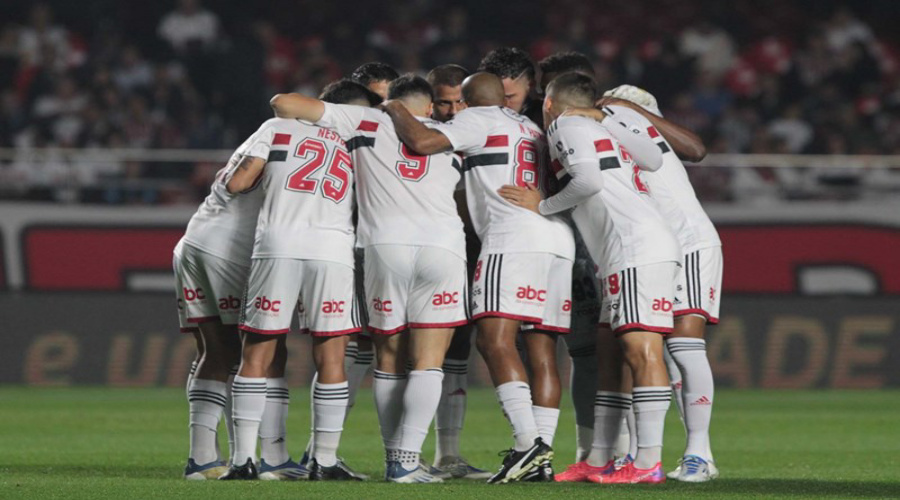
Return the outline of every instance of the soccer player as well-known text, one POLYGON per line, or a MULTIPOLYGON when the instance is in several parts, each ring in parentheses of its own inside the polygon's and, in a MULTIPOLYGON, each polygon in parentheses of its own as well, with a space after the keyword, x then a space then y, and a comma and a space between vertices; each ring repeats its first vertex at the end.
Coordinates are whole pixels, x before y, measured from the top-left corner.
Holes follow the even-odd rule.
MULTIPOLYGON (((467 405, 468 369, 472 337, 475 331, 474 324, 470 323, 457 328, 445 358, 443 369, 444 375, 441 399, 435 417, 436 444, 433 468, 453 477, 479 480, 488 479, 492 474, 472 466, 460 455, 460 435, 463 427, 467 405)), ((453 119, 457 113, 466 108, 466 104, 462 97, 462 82, 470 74, 464 67, 454 64, 447 64, 435 68, 429 72, 426 78, 433 88, 435 93, 431 117, 440 122, 446 122, 453 119)), ((455 196, 458 211, 464 225, 468 274, 469 282, 474 275, 474 269, 481 248, 467 209, 464 189, 457 189, 455 196)))
POLYGON ((252 161, 254 151, 252 142, 248 140, 237 149, 225 167, 217 173, 209 194, 188 223, 185 234, 174 249, 173 264, 175 275, 179 320, 182 331, 193 332, 200 337, 199 350, 202 357, 189 381, 188 394, 190 413, 190 454, 184 475, 186 479, 199 480, 216 478, 226 470, 226 464, 218 458, 216 430, 228 400, 227 382, 230 369, 240 361, 240 343, 237 326, 242 303, 241 297, 248 274, 257 218, 262 201, 261 191, 254 186, 240 194, 230 194, 225 185, 241 162, 252 161))
MULTIPOLYGON (((555 334, 568 332, 571 271, 574 248, 571 231, 564 221, 554 217, 539 216, 505 202, 497 193, 497 189, 511 181, 521 186, 537 183, 545 146, 543 133, 533 122, 503 106, 505 97, 501 78, 489 73, 476 73, 465 80, 462 87, 463 97, 469 107, 449 122, 430 128, 421 124, 399 103, 388 102, 385 108, 395 124, 399 136, 410 148, 423 154, 456 151, 466 154, 464 166, 469 212, 482 243, 482 252, 476 267, 472 292, 473 314, 478 326, 477 346, 488 365, 502 407, 513 428, 515 445, 507 454, 500 471, 488 480, 492 483, 516 482, 552 457, 552 441, 558 418, 558 397, 547 407, 533 404, 527 375, 515 346, 516 337, 523 323, 531 324, 534 330, 525 337, 534 372, 555 373, 555 334)), ((536 397, 550 399, 545 393, 536 397)))
MULTIPOLYGON (((407 483, 442 482, 420 464, 421 449, 440 399, 443 374, 441 367, 455 327, 467 324, 465 237, 453 196, 460 177, 461 162, 455 155, 447 153, 424 156, 412 151, 399 141, 390 118, 382 111, 355 106, 330 105, 295 94, 276 96, 271 102, 278 116, 304 119, 338 132, 347 142, 357 168, 359 212, 358 238, 366 254, 366 295, 369 299, 369 327, 374 333, 378 361, 374 389, 386 452, 386 477, 390 482, 407 483), (411 361, 412 371, 406 375, 406 357, 411 361)), ((434 95, 428 81, 413 75, 405 75, 389 83, 389 98, 398 102, 425 123, 437 124, 426 118, 431 112, 434 95)))
POLYGON ((536 74, 534 62, 526 52, 518 48, 502 47, 489 52, 481 61, 477 71, 492 73, 501 78, 504 88, 504 105, 512 110, 529 118, 535 123, 541 125, 543 118, 540 99, 535 96, 536 74))
POLYGON ((233 194, 259 182, 265 195, 258 222, 240 326, 244 334, 241 367, 233 383, 235 446, 231 467, 220 479, 254 479, 258 477, 255 464, 256 438, 263 412, 266 378, 276 356, 276 347, 290 330, 291 316, 296 304, 302 325, 312 337, 312 352, 317 371, 313 402, 315 429, 314 445, 309 466, 309 480, 360 480, 358 476, 344 466, 336 455, 348 403, 349 391, 343 364, 348 334, 359 332, 359 316, 355 298, 353 267, 353 170, 351 160, 343 141, 334 132, 299 121, 276 118, 266 122, 250 140, 251 155, 241 162, 225 186, 233 194))
POLYGON ((387 64, 379 62, 369 62, 360 66, 353 71, 350 78, 354 81, 363 85, 383 98, 387 100, 388 86, 390 82, 399 77, 399 73, 394 68, 387 64))
POLYGON ((603 275, 602 282, 604 297, 597 348, 601 375, 595 411, 595 440, 587 460, 574 465, 556 478, 561 481, 588 480, 600 483, 657 483, 665 481, 661 460, 664 420, 671 396, 663 358, 663 340, 661 335, 672 332, 675 279, 680 260, 680 246, 650 198, 650 188, 641 174, 641 169, 656 170, 662 165, 662 155, 645 129, 621 127, 617 115, 610 109, 583 111, 601 122, 578 116, 559 116, 568 109, 592 107, 596 93, 593 80, 588 76, 573 72, 558 76, 549 86, 544 106, 547 121, 555 120, 548 128, 551 155, 558 178, 569 183, 559 194, 541 202, 539 192, 510 186, 504 189, 504 196, 513 203, 547 215, 576 206, 573 217, 603 275), (632 402, 635 408, 638 450, 633 463, 616 470, 613 454, 623 412, 632 402), (622 390, 620 355, 629 364, 633 378, 633 396, 622 390))
MULTIPOLYGON (((593 440, 594 410, 594 402, 597 389, 598 370, 596 352, 597 324, 599 320, 600 302, 595 276, 596 269, 577 227, 573 227, 576 244, 576 256, 573 268, 572 314, 571 331, 564 339, 572 364, 570 382, 570 387, 576 419, 576 463, 584 461, 590 451, 593 440)), ((538 63, 541 73, 540 87, 542 94, 546 92, 547 85, 558 75, 571 71, 576 71, 593 77, 593 68, 589 60, 583 55, 572 51, 550 55, 538 63)))
POLYGON ((462 82, 470 73, 464 67, 454 64, 446 64, 433 69, 427 74, 426 79, 433 89, 434 96, 431 118, 440 122, 446 122, 453 119, 455 115, 467 107, 462 97, 462 82))
MULTIPOLYGON (((668 474, 669 478, 687 482, 704 482, 718 477, 718 471, 711 452, 709 433, 714 391, 714 382, 706 351, 704 337, 706 324, 717 324, 720 305, 723 260, 720 240, 714 226, 698 201, 684 167, 675 151, 685 151, 696 162, 706 153, 703 147, 689 141, 687 148, 677 142, 671 145, 668 140, 672 135, 656 133, 657 128, 668 132, 673 126, 660 116, 653 97, 636 87, 621 86, 610 93, 640 101, 643 96, 646 108, 629 100, 609 97, 600 102, 617 111, 617 116, 630 117, 629 121, 637 124, 642 117, 654 123, 650 134, 663 152, 664 167, 650 176, 654 198, 678 238, 684 255, 682 268, 678 278, 674 303, 674 332, 666 339, 667 357, 675 362, 669 364, 671 382, 687 434, 686 448, 679 466, 668 474)), ((676 137, 691 137, 685 131, 676 137)))

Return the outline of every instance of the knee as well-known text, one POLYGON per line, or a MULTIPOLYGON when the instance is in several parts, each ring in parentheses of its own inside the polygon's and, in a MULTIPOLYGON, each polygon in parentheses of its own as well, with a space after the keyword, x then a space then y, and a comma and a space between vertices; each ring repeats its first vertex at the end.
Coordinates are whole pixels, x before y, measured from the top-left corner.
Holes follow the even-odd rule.
POLYGON ((642 342, 640 343, 626 344, 624 352, 626 361, 633 369, 636 368, 650 366, 663 362, 662 358, 658 349, 650 342, 642 342))

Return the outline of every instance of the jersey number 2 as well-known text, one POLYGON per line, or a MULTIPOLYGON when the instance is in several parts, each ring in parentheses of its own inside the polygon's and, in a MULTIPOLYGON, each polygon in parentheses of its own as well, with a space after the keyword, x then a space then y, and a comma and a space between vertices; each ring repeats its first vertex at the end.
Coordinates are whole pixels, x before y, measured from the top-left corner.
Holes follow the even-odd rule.
POLYGON ((286 189, 293 191, 315 194, 320 183, 322 187, 322 193, 324 197, 338 203, 344 199, 349 189, 350 183, 350 173, 352 169, 350 156, 345 150, 335 149, 329 163, 327 147, 322 141, 306 138, 298 146, 294 156, 306 159, 306 162, 288 176, 286 189), (320 169, 325 163, 329 164, 322 181, 310 178, 312 174, 320 169))

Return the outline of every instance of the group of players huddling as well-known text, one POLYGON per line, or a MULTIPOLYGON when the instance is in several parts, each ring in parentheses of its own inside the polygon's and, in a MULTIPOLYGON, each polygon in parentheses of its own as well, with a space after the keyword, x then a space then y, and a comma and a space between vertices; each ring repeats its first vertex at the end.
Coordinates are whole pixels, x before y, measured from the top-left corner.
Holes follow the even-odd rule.
POLYGON ((708 440, 714 386, 703 340, 705 325, 717 323, 722 266, 719 236, 697 200, 680 159, 698 161, 706 152, 698 136, 662 118, 653 95, 627 84, 599 95, 589 60, 577 53, 555 54, 540 62, 541 81, 530 58, 520 49, 502 48, 487 54, 474 75, 454 64, 437 67, 425 77, 398 74, 386 64, 370 63, 325 88, 318 100, 295 94, 278 94, 270 102, 276 114, 234 152, 173 253, 181 327, 197 336, 199 353, 187 386, 190 405, 190 457, 184 474, 187 479, 365 480, 337 457, 344 421, 375 353, 374 395, 386 456, 386 480, 399 483, 434 483, 450 478, 482 479, 492 483, 535 481, 618 483, 703 482, 718 476, 708 440), (472 332, 515 440, 495 474, 470 466, 459 454, 472 332), (316 375, 312 387, 312 436, 300 462, 291 460, 285 440, 289 396, 284 377, 287 335, 296 310, 301 329, 311 336, 316 375), (572 359, 572 393, 577 413, 577 463, 554 475, 551 463, 562 391, 555 356, 557 336, 564 338, 572 359), (664 419, 674 392, 687 433, 687 446, 677 468, 665 474, 661 462, 664 419), (432 465, 419 457, 433 419, 438 450, 432 465), (224 413, 229 432, 230 457, 222 458, 215 432, 224 413), (631 438, 618 445, 625 427, 631 438))

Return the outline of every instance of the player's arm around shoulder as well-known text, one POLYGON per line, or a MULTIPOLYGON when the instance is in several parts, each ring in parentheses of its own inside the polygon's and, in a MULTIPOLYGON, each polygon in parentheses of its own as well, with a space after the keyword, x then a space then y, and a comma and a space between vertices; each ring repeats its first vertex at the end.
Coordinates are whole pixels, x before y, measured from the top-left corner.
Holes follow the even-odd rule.
POLYGON ((270 104, 276 116, 280 118, 299 119, 314 123, 320 120, 325 111, 325 106, 323 102, 317 99, 305 96, 295 93, 288 93, 286 94, 277 94, 270 100, 270 104))
POLYGON ((243 156, 229 178, 226 180, 226 188, 229 193, 233 194, 237 194, 247 190, 254 185, 261 174, 266 163, 265 159, 253 156, 243 156))
POLYGON ((660 115, 654 113, 636 103, 623 98, 611 97, 605 97, 597 102, 598 106, 618 105, 630 108, 644 117, 653 125, 672 147, 673 150, 680 159, 695 162, 703 160, 707 154, 707 149, 702 139, 692 131, 666 119, 660 115))
POLYGON ((453 146, 447 136, 438 130, 427 126, 415 118, 409 111, 404 104, 396 100, 384 102, 383 109, 392 121, 398 136, 409 148, 420 154, 427 155, 453 150, 453 146))

